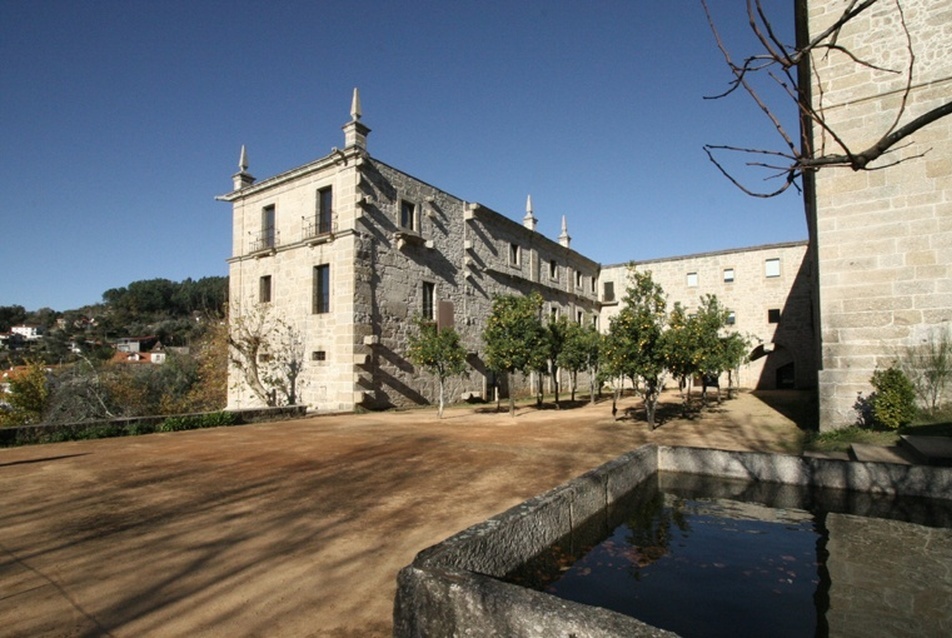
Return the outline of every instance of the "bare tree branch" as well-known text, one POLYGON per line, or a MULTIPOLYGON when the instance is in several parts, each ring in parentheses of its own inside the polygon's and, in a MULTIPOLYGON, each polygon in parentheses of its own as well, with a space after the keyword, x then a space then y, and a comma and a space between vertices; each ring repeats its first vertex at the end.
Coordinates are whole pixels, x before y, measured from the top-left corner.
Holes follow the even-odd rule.
POLYGON ((901 142, 924 127, 952 113, 952 99, 902 125, 914 86, 916 59, 912 36, 899 0, 886 0, 894 3, 905 42, 905 51, 908 61, 902 70, 888 68, 861 57, 840 43, 842 31, 848 24, 882 0, 850 0, 837 19, 828 27, 801 46, 790 48, 777 35, 763 8, 762 0, 747 0, 747 17, 749 26, 762 50, 736 63, 719 32, 706 0, 700 0, 716 43, 732 76, 725 92, 704 99, 723 99, 741 88, 768 119, 782 141, 783 150, 754 149, 725 145, 705 145, 704 150, 710 160, 728 180, 750 196, 771 197, 781 194, 793 186, 798 189, 797 180, 805 173, 832 167, 848 167, 854 170, 878 170, 923 156, 928 150, 874 167, 870 165, 887 154, 905 147, 901 142), (891 124, 884 130, 874 133, 878 138, 857 153, 826 116, 826 97, 818 70, 811 64, 809 70, 818 93, 815 105, 799 82, 809 81, 806 75, 798 75, 799 66, 818 56, 828 56, 834 52, 843 55, 858 66, 877 72, 903 75, 903 85, 891 124), (814 148, 815 140, 806 136, 807 127, 801 126, 801 135, 796 137, 788 134, 776 112, 776 104, 767 100, 751 81, 756 75, 765 75, 777 85, 784 96, 796 106, 801 123, 810 122, 818 131, 819 149, 814 148), (745 186, 718 158, 719 153, 733 153, 751 156, 752 160, 744 163, 748 167, 771 170, 768 179, 783 178, 783 186, 764 192, 745 186), (788 162, 782 166, 757 160, 756 157, 775 157, 788 162), (827 152, 827 139, 835 148, 836 152, 827 152), (799 145, 793 141, 799 137, 799 145))

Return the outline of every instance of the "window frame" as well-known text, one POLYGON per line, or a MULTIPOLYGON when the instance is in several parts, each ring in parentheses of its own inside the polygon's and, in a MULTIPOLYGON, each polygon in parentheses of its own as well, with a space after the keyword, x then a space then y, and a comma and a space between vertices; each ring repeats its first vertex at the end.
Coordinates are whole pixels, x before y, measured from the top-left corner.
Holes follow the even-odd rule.
POLYGON ((691 271, 686 274, 686 285, 689 287, 698 287, 699 283, 699 277, 697 271, 691 271))
POLYGON ((731 267, 732 268, 723 268, 723 283, 734 283, 736 275, 735 269, 731 267))
POLYGON ((509 242, 509 249, 508 253, 509 257, 509 266, 520 267, 521 265, 521 247, 518 243, 514 242, 509 242))
POLYGON ((415 233, 419 233, 419 207, 416 202, 408 199, 401 198, 398 214, 398 224, 401 229, 415 233))
POLYGON ((428 281, 423 281, 421 284, 421 313, 425 321, 436 321, 436 287, 435 283, 428 281))
POLYGON ((259 277, 259 282, 258 299, 259 303, 271 303, 273 299, 273 280, 271 274, 259 277))
POLYGON ((329 264, 320 264, 314 266, 313 270, 312 293, 312 314, 326 314, 330 312, 330 290, 331 284, 329 264))
POLYGON ((781 276, 782 272, 781 261, 779 257, 769 258, 765 259, 764 270, 765 278, 777 278, 781 276), (770 267, 775 264, 775 271, 770 267))
POLYGON ((332 232, 333 206, 333 186, 327 186, 316 190, 316 214, 315 219, 317 235, 326 234, 332 232))

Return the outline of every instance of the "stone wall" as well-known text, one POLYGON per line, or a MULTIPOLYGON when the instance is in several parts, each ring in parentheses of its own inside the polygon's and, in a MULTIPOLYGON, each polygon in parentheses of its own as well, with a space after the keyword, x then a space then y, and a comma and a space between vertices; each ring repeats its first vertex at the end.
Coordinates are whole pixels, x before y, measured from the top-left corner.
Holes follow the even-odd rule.
MULTIPOLYGON (((806 242, 793 242, 654 260, 631 262, 637 270, 650 271, 655 282, 659 283, 667 295, 669 310, 678 302, 688 309, 697 308, 703 295, 714 294, 734 315, 735 324, 728 328, 751 338, 750 363, 742 366, 737 384, 748 388, 773 389, 778 387, 778 370, 781 377, 780 387, 792 383, 793 387, 807 389, 816 387, 815 340, 811 315, 810 261, 806 242), (771 323, 770 310, 779 314, 779 322, 771 323), (768 261, 777 268, 768 272, 768 261), (794 375, 788 376, 791 362, 794 375)), ((612 317, 619 312, 627 285, 628 264, 621 264, 602 268, 599 285, 602 303, 601 324, 606 331, 612 317), (605 297, 608 285, 613 292, 611 300, 605 297)))
MULTIPOLYGON (((452 403, 465 395, 490 398, 495 379, 484 363, 481 335, 495 295, 539 293, 545 301, 544 318, 558 315, 591 323, 597 315, 596 285, 599 264, 519 223, 485 207, 462 200, 373 158, 361 147, 351 147, 258 183, 236 182, 237 190, 221 198, 233 204, 233 256, 229 261, 232 328, 265 316, 288 323, 303 339, 304 361, 298 391, 299 400, 315 410, 353 410, 357 405, 377 409, 434 403, 438 396, 438 379, 416 368, 406 357, 409 337, 417 331, 418 318, 456 327, 469 354, 466 374, 448 380, 445 397, 452 403), (316 266, 330 267, 330 301, 328 312, 314 312, 316 266), (330 188, 333 194, 333 217, 329 229, 313 231, 322 190, 330 188), (274 209, 274 235, 264 232, 269 219, 264 211, 274 209), (262 301, 262 278, 270 278, 270 299, 262 301)), ((232 362, 229 380, 229 407, 236 408, 261 404, 244 381, 240 366, 232 362)), ((528 394, 530 378, 498 380, 504 393, 528 394)))
MULTIPOLYGON (((926 341, 952 321, 952 117, 945 117, 914 134, 908 141, 873 165, 881 170, 855 172, 847 168, 826 168, 815 174, 815 238, 818 260, 822 363, 819 378, 821 429, 833 429, 856 421, 852 407, 858 393, 870 392, 870 378, 875 369, 889 366, 902 349, 926 341)), ((896 74, 858 65, 841 52, 824 49, 813 57, 813 103, 850 148, 863 151, 894 125, 903 98, 909 55, 901 20, 905 20, 915 54, 913 81, 900 125, 945 102, 952 93, 952 56, 948 55, 952 32, 952 4, 927 0, 903 1, 901 17, 895 2, 881 2, 852 21, 843 31, 837 44, 877 66, 904 71, 896 74)), ((810 33, 820 33, 847 6, 846 0, 808 0, 810 33)), ((815 146, 833 154, 843 149, 819 128, 814 128, 815 146)))
MULTIPOLYGON (((759 494, 782 494, 787 507, 803 509, 810 493, 785 490, 790 485, 838 490, 837 501, 849 507, 855 502, 861 512, 869 504, 871 516, 884 500, 866 498, 871 494, 892 495, 897 501, 920 495, 944 500, 933 504, 941 519, 948 523, 948 498, 952 484, 952 469, 832 460, 776 454, 712 450, 697 448, 643 446, 422 551, 398 575, 394 609, 394 636, 405 638, 429 636, 507 636, 529 638, 549 636, 601 637, 612 636, 670 636, 675 635, 614 611, 572 602, 501 580, 543 554, 556 542, 563 548, 590 546, 590 532, 603 539, 625 518, 618 505, 630 490, 660 470, 749 481, 759 494)), ((843 574, 835 563, 830 570, 837 575, 830 597, 843 611, 832 614, 837 635, 868 635, 869 624, 861 625, 868 633, 854 632, 839 619, 850 620, 848 598, 862 595, 860 574, 843 574)), ((894 608, 914 609, 918 597, 933 610, 946 610, 945 599, 931 597, 928 588, 915 588, 885 602, 894 608)), ((940 567, 922 576, 939 578, 939 596, 948 589, 948 570, 940 567)), ((873 566, 881 554, 869 551, 870 570, 879 585, 886 572, 873 566)), ((939 529, 933 534, 917 534, 914 540, 933 538, 947 544, 949 529, 939 529)), ((832 543, 850 530, 836 525, 829 535, 832 543)), ((897 567, 901 557, 889 557, 897 567)))

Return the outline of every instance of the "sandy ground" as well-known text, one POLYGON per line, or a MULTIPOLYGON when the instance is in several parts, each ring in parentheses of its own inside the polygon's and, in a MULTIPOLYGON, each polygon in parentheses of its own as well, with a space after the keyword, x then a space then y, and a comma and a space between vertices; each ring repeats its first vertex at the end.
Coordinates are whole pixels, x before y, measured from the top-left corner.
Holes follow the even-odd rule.
POLYGON ((653 432, 634 418, 611 419, 610 402, 564 410, 521 408, 515 419, 483 407, 452 408, 440 422, 433 410, 322 417, 258 425, 0 450, 0 634, 7 636, 304 636, 361 637, 389 635, 396 573, 422 549, 646 442, 731 449, 799 452, 800 431, 793 419, 806 408, 808 399, 792 392, 767 395, 744 394, 694 419, 670 419, 653 432))

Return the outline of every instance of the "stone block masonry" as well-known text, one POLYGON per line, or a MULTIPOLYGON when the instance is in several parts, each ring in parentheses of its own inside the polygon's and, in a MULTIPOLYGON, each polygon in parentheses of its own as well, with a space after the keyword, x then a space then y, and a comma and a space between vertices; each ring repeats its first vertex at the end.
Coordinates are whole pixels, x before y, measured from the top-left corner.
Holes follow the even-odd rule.
MULTIPOLYGON (((815 235, 811 239, 817 250, 821 352, 819 380, 821 429, 830 429, 850 424, 857 419, 853 406, 858 393, 869 393, 873 371, 890 366, 903 349, 923 343, 939 331, 951 329, 952 299, 947 283, 952 279, 952 144, 952 118, 946 117, 916 132, 903 147, 879 160, 874 171, 861 172, 832 168, 816 172, 815 235)), ((901 16, 895 3, 881 3, 852 21, 843 31, 837 43, 862 59, 886 68, 906 70, 910 57, 901 21, 905 21, 915 56, 914 80, 900 125, 947 101, 952 92, 952 60, 947 51, 952 32, 952 4, 922 0, 903 2, 901 16)), ((853 150, 863 150, 893 126, 904 91, 905 74, 883 72, 857 65, 837 51, 824 51, 812 58, 815 106, 853 150)), ((841 0, 809 0, 809 32, 820 33, 847 4, 841 0)), ((817 127, 814 146, 838 153, 835 143, 817 127)))

